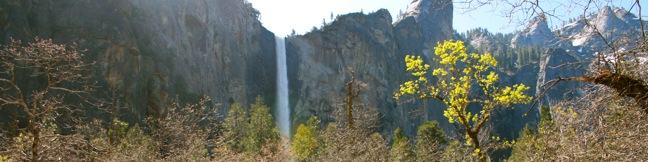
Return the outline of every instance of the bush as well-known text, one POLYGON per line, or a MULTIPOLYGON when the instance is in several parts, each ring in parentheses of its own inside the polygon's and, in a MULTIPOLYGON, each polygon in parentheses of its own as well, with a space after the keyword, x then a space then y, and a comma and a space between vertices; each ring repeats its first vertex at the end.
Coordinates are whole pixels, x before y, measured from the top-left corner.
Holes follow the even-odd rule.
POLYGON ((443 148, 447 143, 446 135, 445 134, 439 125, 438 121, 427 121, 418 127, 417 135, 415 149, 416 147, 416 157, 417 161, 432 161, 436 160, 441 156, 443 152, 443 148))
MULTIPOLYGON (((321 134, 322 139, 324 144, 321 155, 318 157, 323 161, 389 161, 389 149, 386 141, 380 134, 375 131, 378 114, 374 109, 370 109, 356 108, 354 114, 358 114, 354 116, 356 122, 355 127, 349 128, 343 121, 345 120, 336 120, 336 122, 328 124, 321 134)), ((344 119, 344 115, 338 115, 338 119, 344 119)))
POLYGON ((313 115, 307 122, 306 124, 300 124, 298 127, 293 139, 291 146, 295 156, 296 156, 297 160, 302 161, 307 161, 315 159, 320 151, 321 141, 318 136, 318 131, 319 120, 313 115))
POLYGON ((391 161, 399 162, 403 162, 412 161, 414 158, 409 139, 403 134, 400 128, 396 128, 398 129, 395 129, 393 135, 393 139, 390 153, 391 157, 391 161))
POLYGON ((244 150, 244 146, 242 142, 244 138, 248 122, 247 114, 240 104, 234 102, 230 107, 226 118, 224 123, 225 131, 224 136, 227 147, 232 151, 237 152, 241 152, 244 150))
POLYGON ((262 147, 268 146, 271 151, 275 151, 276 147, 272 147, 277 145, 279 140, 279 132, 271 114, 268 106, 264 102, 261 97, 257 97, 255 103, 251 105, 251 110, 249 122, 245 135, 244 144, 246 151, 252 153, 261 153, 262 147))
POLYGON ((620 98, 610 89, 598 85, 584 89, 585 96, 560 103, 550 108, 552 119, 545 118, 536 133, 527 128, 514 144, 512 154, 508 161, 614 161, 620 159, 631 161, 642 161, 648 158, 648 149, 644 146, 648 141, 648 117, 632 102, 631 98, 620 98))
POLYGON ((207 145, 212 143, 207 134, 218 128, 218 123, 210 121, 210 110, 213 110, 210 104, 211 99, 207 97, 202 97, 197 104, 187 104, 183 106, 176 104, 172 104, 166 109, 170 110, 164 116, 150 121, 149 125, 152 129, 151 134, 151 138, 157 142, 157 149, 162 159, 172 161, 181 161, 190 159, 195 160, 202 159, 207 161, 208 150, 207 145))

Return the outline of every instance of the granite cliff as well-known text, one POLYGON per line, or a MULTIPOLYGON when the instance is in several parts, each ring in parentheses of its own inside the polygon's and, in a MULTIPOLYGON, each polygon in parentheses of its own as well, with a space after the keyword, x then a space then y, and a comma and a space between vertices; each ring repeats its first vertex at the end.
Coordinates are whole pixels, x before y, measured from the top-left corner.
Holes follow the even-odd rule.
POLYGON ((275 91, 275 73, 274 34, 264 28, 257 18, 259 13, 248 3, 240 0, 218 0, 208 1, 186 0, 165 0, 161 1, 139 0, 93 1, 63 0, 41 0, 37 1, 3 0, 0 4, 0 42, 7 42, 10 38, 27 41, 31 40, 35 37, 50 38, 60 43, 76 43, 86 51, 87 59, 96 62, 96 80, 103 88, 96 93, 116 92, 117 96, 125 101, 130 109, 128 115, 130 120, 141 121, 142 117, 164 113, 163 107, 172 100, 194 100, 201 95, 209 95, 218 103, 241 102, 245 104, 258 95, 266 97, 266 101, 274 101, 273 95, 275 91))
MULTIPOLYGON (((418 123, 429 114, 438 115, 427 119, 441 119, 441 114, 442 107, 435 108, 436 113, 429 113, 431 105, 426 108, 422 108, 420 103, 396 103, 392 97, 398 86, 405 78, 403 57, 407 54, 429 55, 438 41, 452 38, 452 3, 445 1, 420 0, 412 2, 407 14, 394 23, 389 12, 385 8, 369 14, 353 13, 338 17, 335 21, 321 29, 299 36, 295 36, 287 38, 287 47, 291 100, 291 105, 294 115, 293 123, 301 123, 311 115, 317 115, 322 119, 330 121, 336 108, 342 108, 344 92, 344 87, 353 74, 357 80, 364 83, 358 101, 365 107, 376 109, 381 115, 380 126, 385 133, 397 127, 403 128, 408 134, 413 134, 418 123), (413 112, 417 110, 423 110, 418 115, 413 112), (445 5, 436 5, 440 2, 445 5)), ((429 61, 433 57, 427 57, 429 61)))

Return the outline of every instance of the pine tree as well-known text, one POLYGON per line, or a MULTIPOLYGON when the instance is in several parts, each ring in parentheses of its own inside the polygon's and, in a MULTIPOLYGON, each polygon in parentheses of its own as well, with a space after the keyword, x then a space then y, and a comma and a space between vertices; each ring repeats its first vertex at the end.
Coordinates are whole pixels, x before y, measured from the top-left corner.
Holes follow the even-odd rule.
POLYGON ((408 162, 413 160, 414 158, 413 154, 409 140, 402 132, 400 128, 398 128, 394 130, 393 138, 393 142, 392 144, 390 153, 392 161, 397 162, 408 162))
POLYGON ((224 123, 226 143, 229 149, 235 152, 239 152, 243 151, 244 147, 242 142, 246 134, 246 130, 248 123, 247 113, 243 109, 241 105, 237 103, 230 104, 231 105, 224 123))
POLYGON ((250 118, 244 143, 246 151, 254 153, 260 153, 262 147, 269 145, 278 143, 279 137, 279 133, 271 114, 268 106, 266 105, 261 97, 257 97, 255 102, 251 106, 250 118))
POLYGON ((445 134, 439 125, 438 121, 428 121, 419 126, 418 128, 415 149, 416 147, 416 154, 417 158, 416 160, 421 162, 437 160, 443 152, 442 147, 447 144, 447 140, 445 134))

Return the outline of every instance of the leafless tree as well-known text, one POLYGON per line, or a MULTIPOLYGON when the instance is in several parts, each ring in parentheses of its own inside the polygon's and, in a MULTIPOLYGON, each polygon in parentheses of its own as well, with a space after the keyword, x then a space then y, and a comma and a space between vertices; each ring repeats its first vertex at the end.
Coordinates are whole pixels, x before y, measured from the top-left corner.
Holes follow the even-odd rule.
POLYGON ((590 23, 586 16, 593 8, 601 4, 612 2, 613 1, 607 0, 568 1, 549 9, 545 4, 549 0, 463 0, 456 3, 465 4, 467 10, 473 9, 487 5, 503 5, 508 6, 505 15, 512 20, 513 15, 522 13, 528 16, 526 20, 538 15, 544 15, 561 20, 561 16, 556 14, 556 10, 571 11, 575 8, 581 10, 583 22, 587 27, 591 29, 593 34, 604 42, 607 48, 601 51, 597 51, 596 59, 592 59, 593 69, 590 73, 583 76, 579 76, 566 78, 559 78, 545 82, 541 87, 537 93, 536 98, 542 98, 545 92, 561 82, 566 81, 574 81, 602 85, 612 88, 621 96, 632 98, 648 114, 648 85, 645 80, 638 79, 635 75, 628 73, 636 66, 642 66, 638 60, 638 55, 644 54, 648 51, 648 47, 644 22, 641 11, 641 4, 640 0, 635 0, 628 12, 634 9, 638 10, 638 16, 641 27, 640 35, 639 39, 635 40, 637 45, 633 48, 622 51, 618 49, 618 44, 623 44, 632 43, 632 40, 612 40, 598 29, 596 25, 590 23))
POLYGON ((24 119, 27 127, 20 131, 26 133, 30 137, 31 145, 26 155, 30 161, 38 161, 42 160, 40 154, 45 150, 40 150, 42 130, 52 123, 59 111, 78 111, 89 93, 93 88, 89 83, 89 73, 92 67, 92 63, 88 63, 83 60, 83 51, 78 49, 76 45, 70 45, 58 44, 49 39, 41 39, 37 38, 32 42, 25 44, 19 41, 12 40, 0 50, 0 108, 5 109, 13 109, 26 115, 19 117, 24 119), (72 100, 83 101, 72 104, 65 100, 72 100))

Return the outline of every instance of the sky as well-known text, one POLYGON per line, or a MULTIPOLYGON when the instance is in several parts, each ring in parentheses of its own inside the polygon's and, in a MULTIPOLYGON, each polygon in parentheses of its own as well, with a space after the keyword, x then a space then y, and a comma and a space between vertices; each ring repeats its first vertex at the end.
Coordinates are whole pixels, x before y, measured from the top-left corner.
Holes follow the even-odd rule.
MULTIPOLYGON (((264 26, 279 36, 284 36, 290 34, 293 29, 299 34, 305 33, 311 30, 314 26, 319 28, 324 21, 331 22, 331 14, 336 15, 362 11, 366 13, 372 12, 384 7, 389 10, 394 20, 400 11, 405 11, 412 0, 247 0, 261 13, 260 19, 264 26)), ((455 0, 454 6, 453 23, 453 27, 460 32, 479 27, 485 28, 492 32, 502 32, 506 33, 521 30, 528 19, 528 14, 521 12, 516 12, 515 16, 511 17, 507 17, 506 11, 511 11, 510 5, 498 1, 475 9, 475 7, 469 7, 464 3, 459 2, 467 0, 455 0)), ((549 24, 551 27, 559 25, 564 21, 582 14, 584 8, 582 7, 586 0, 540 0, 542 8, 554 16, 549 16, 549 24)), ((606 5, 610 5, 629 9, 635 0, 599 0, 588 9, 594 11, 606 5)), ((645 6, 642 10, 643 15, 647 15, 648 0, 639 0, 645 6)), ((635 7, 632 12, 637 13, 637 7, 635 7)))

